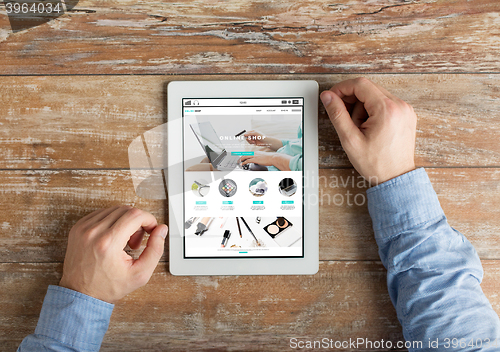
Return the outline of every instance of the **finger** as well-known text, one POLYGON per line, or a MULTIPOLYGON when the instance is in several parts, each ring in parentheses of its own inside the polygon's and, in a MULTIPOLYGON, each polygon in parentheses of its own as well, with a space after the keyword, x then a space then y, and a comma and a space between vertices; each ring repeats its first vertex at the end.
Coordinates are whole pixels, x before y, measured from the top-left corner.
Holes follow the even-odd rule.
POLYGON ((345 105, 341 98, 334 93, 330 91, 324 91, 320 96, 323 103, 332 123, 334 126, 340 138, 341 142, 346 141, 350 138, 355 136, 359 136, 361 133, 354 123, 351 117, 346 109, 345 105))
POLYGON ((81 219, 77 222, 77 226, 78 224, 82 230, 88 229, 88 228, 97 223, 114 211, 120 207, 121 206, 116 206, 114 207, 113 207, 102 209, 97 210, 81 219))
POLYGON ((391 93, 386 89, 378 84, 374 82, 372 82, 382 93, 392 100, 399 100, 399 98, 398 98, 391 93))
POLYGON ((144 229, 140 228, 142 229, 137 230, 130 238, 128 242, 129 247, 132 249, 138 249, 140 246, 144 237, 145 233, 144 229))
POLYGON ((370 116, 384 109, 384 99, 386 97, 373 82, 365 78, 356 78, 358 79, 349 80, 341 82, 332 87, 331 91, 338 95, 341 99, 347 99, 346 97, 354 96, 364 104, 366 110, 370 116))
POLYGON ((81 223, 85 222, 90 219, 97 215, 98 214, 102 212, 111 209, 109 208, 103 208, 96 210, 92 212, 81 218, 80 219, 77 223, 81 223))
POLYGON ((252 136, 246 136, 246 139, 247 143, 251 144, 255 144, 258 142, 254 139, 250 138, 252 136))
POLYGON ((155 217, 151 213, 135 208, 131 208, 122 214, 111 227, 114 231, 110 232, 116 237, 116 242, 122 249, 126 244, 132 235, 142 228, 147 232, 150 233, 157 227, 157 222, 155 217))
POLYGON ((95 216, 101 212, 107 209, 103 208, 102 208, 97 210, 96 210, 91 213, 88 214, 80 219, 79 222, 84 222, 89 219, 95 216))
MULTIPOLYGON (((341 97, 345 104, 348 111, 359 101, 357 97, 353 95, 351 96, 340 96, 343 94, 335 92, 333 93, 335 93, 341 97)), ((333 89, 332 87, 331 91, 333 89)))
POLYGON ((96 223, 100 221, 116 210, 120 208, 121 206, 118 205, 116 206, 104 209, 100 209, 102 210, 97 212, 92 217, 87 220, 91 220, 92 223, 96 223))
POLYGON ((134 263, 133 266, 137 273, 146 276, 148 281, 162 256, 164 251, 165 239, 168 231, 168 227, 163 224, 156 227, 151 233, 147 242, 147 244, 144 250, 139 257, 134 263))
POLYGON ((133 207, 129 206, 118 206, 120 207, 115 207, 105 216, 99 217, 101 218, 98 222, 98 227, 103 230, 111 228, 121 216, 131 209, 133 209, 133 207))
POLYGON ((351 113, 351 117, 356 127, 360 128, 363 123, 367 120, 368 116, 368 114, 365 109, 363 103, 358 101, 354 106, 351 113))

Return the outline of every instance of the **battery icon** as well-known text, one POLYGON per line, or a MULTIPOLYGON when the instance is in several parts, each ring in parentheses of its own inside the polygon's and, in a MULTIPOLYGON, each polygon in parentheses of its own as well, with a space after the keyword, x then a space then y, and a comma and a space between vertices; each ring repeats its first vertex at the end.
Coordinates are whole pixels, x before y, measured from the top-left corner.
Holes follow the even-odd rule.
POLYGON ((299 104, 299 100, 293 100, 293 104, 299 104))

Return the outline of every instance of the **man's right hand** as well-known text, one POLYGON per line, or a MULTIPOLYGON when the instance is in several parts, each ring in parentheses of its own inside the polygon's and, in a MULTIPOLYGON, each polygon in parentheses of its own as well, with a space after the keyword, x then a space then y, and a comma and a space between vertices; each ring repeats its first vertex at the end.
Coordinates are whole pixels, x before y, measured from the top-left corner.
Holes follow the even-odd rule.
POLYGON ((166 225, 158 225, 154 216, 147 212, 128 206, 116 206, 112 208, 98 210, 82 218, 74 225, 69 234, 68 244, 60 286, 68 288, 110 303, 114 303, 129 293, 146 284, 153 273, 163 253, 165 240, 168 229, 166 225), (146 247, 138 259, 131 258, 124 250, 127 244, 133 249, 138 249, 146 232, 150 234, 146 247))
POLYGON ((414 157, 416 128, 417 118, 411 106, 368 79, 364 78, 358 78, 341 82, 321 94, 321 99, 332 122, 338 134, 342 145, 350 161, 359 173, 373 185, 379 184, 415 169, 414 157))

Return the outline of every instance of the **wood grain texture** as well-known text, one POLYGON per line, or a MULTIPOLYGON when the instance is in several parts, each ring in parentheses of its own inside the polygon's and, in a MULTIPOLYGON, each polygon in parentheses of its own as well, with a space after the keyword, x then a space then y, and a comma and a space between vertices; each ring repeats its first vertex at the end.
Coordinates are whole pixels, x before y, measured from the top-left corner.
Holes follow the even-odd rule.
MULTIPOLYGON (((47 169, 117 168, 124 169, 129 167, 127 147, 138 135, 167 121, 166 110, 166 84, 172 80, 193 80, 201 77, 183 76, 94 76, 90 77, 3 77, 0 94, 0 169, 40 168, 47 169)), ((450 74, 430 75, 367 75, 373 80, 414 106, 419 118, 417 136, 416 164, 427 167, 458 166, 500 166, 500 160, 500 75, 454 75, 450 74)), ((321 106, 319 111, 320 155, 319 160, 321 168, 343 167, 350 166, 333 127, 321 106)), ((321 90, 328 89, 334 84, 357 75, 264 75, 242 76, 236 75, 220 76, 202 76, 201 79, 313 79, 319 82, 321 90)))
MULTIPOLYGON (((315 340, 325 337, 337 340, 364 338, 374 341, 383 339, 395 343, 402 340, 401 328, 387 292, 385 270, 379 262, 341 262, 330 261, 321 263, 319 273, 313 276, 176 277, 169 275, 167 265, 160 263, 148 285, 127 296, 116 305, 101 351, 274 351, 288 350, 290 337, 315 340)), ((62 264, 46 263, 30 264, 0 264, 0 283, 3 293, 0 298, 3 316, 0 320, 0 344, 5 351, 14 351, 23 338, 34 331, 47 285, 58 283, 62 270, 62 264)), ((482 261, 485 273, 482 288, 496 312, 500 313, 500 298, 498 294, 500 271, 497 262, 482 261)))
MULTIPOLYGON (((69 230, 78 219, 95 210, 119 204, 129 204, 153 213, 161 223, 166 220, 166 201, 145 200, 135 195, 129 170, 82 170, 66 171, 32 170, 26 171, 0 171, 0 195, 4 201, 0 205, 0 257, 2 262, 63 262, 69 230)), ((500 170, 487 168, 466 168, 462 169, 427 169, 450 224, 465 235, 472 242, 482 259, 499 259, 500 243, 498 236, 500 230, 500 170)), ((320 260, 379 260, 367 207, 364 184, 358 174, 352 169, 330 170, 320 170, 320 260)), ((168 260, 166 254, 162 260, 168 260)))
MULTIPOLYGON (((47 285, 59 283, 69 230, 79 218, 97 209, 126 203, 153 213, 160 222, 166 221, 166 201, 141 199, 135 195, 128 163, 127 146, 138 136, 166 121, 166 84, 173 80, 216 79, 316 79, 322 90, 360 73, 374 73, 367 76, 414 106, 418 116, 416 162, 426 168, 450 224, 469 238, 483 260, 485 276, 482 287, 496 312, 500 314, 500 239, 500 147, 498 142, 500 135, 500 2, 488 0, 342 0, 334 3, 323 0, 176 1, 82 0, 72 12, 44 25, 16 33, 11 32, 3 5, 0 10, 0 223, 0 350, 14 351, 24 337, 34 331, 47 285)), ((288 349, 289 338, 346 340, 360 337, 374 340, 403 340, 400 327, 386 289, 386 272, 378 260, 363 184, 351 166, 322 107, 320 111, 320 271, 314 276, 172 277, 168 271, 168 256, 163 257, 149 284, 118 302, 101 351, 282 351, 288 349)), ((140 251, 129 251, 135 257, 140 251)))
POLYGON ((0 16, 0 74, 136 74, 140 73, 181 74, 236 73, 316 73, 349 72, 499 72, 500 2, 488 0, 386 0, 365 2, 361 0, 329 2, 325 0, 287 1, 272 2, 265 0, 223 2, 195 0, 182 0, 174 2, 154 2, 81 0, 73 11, 44 25, 12 34, 4 7, 0 16))
POLYGON ((0 204, 2 215, 0 215, 1 237, 6 243, 0 250, 1 262, 61 262, 64 258, 69 230, 82 217, 96 210, 122 204, 127 204, 151 212, 160 222, 164 222, 167 206, 165 201, 144 200, 136 196, 129 170, 84 170, 62 171, 27 171, 2 172, 0 193, 3 200, 0 204))

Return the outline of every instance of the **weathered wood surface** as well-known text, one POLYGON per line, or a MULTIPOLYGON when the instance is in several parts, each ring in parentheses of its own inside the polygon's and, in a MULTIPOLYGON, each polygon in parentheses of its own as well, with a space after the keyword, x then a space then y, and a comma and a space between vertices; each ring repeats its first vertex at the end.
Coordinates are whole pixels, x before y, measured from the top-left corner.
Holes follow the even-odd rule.
POLYGON ((44 25, 12 34, 4 6, 0 10, 0 74, 136 74, 141 73, 182 74, 233 73, 311 73, 346 72, 500 72, 499 50, 500 18, 500 2, 488 0, 432 0, 330 1, 320 0, 294 1, 276 1, 260 0, 224 2, 195 0, 182 0, 174 2, 154 2, 82 0, 71 12, 44 25))
MULTIPOLYGON (((127 203, 152 212, 161 223, 166 219, 166 201, 143 200, 135 195, 128 166, 127 145, 141 133, 166 122, 166 83, 172 80, 211 79, 316 79, 324 90, 339 81, 367 72, 368 76, 414 106, 419 117, 416 157, 419 166, 425 166, 451 225, 468 237, 483 260, 485 277, 482 288, 499 314, 500 261, 500 181, 500 60, 500 1, 468 0, 292 1, 255 0, 228 2, 189 0, 155 2, 82 0, 74 10, 45 25, 12 34, 3 5, 0 9, 0 204, 0 350, 15 351, 22 338, 34 330, 47 285, 59 283, 69 228, 80 218, 94 209, 127 203)), ((289 346, 289 337, 346 339, 362 337, 374 340, 402 340, 401 330, 385 287, 385 271, 379 261, 366 204, 361 204, 364 192, 324 111, 320 107, 320 272, 314 276, 242 277, 172 277, 168 272, 168 256, 164 256, 148 285, 123 299, 116 307, 102 351, 236 351, 283 351, 289 346)))
MULTIPOLYGON (((25 171, 0 171, 0 196, 3 200, 0 204, 0 262, 63 262, 69 230, 78 219, 97 209, 120 204, 129 204, 153 213, 161 223, 166 220, 166 201, 143 200, 135 195, 129 170, 75 170, 71 171, 51 170, 29 170, 25 171)), ((500 183, 500 170, 493 168, 427 169, 449 221, 452 226, 466 235, 476 248, 482 259, 499 259, 500 247, 500 183)), ((320 260, 379 260, 377 249, 366 204, 365 189, 357 174, 351 169, 330 170, 322 169, 320 175, 320 260)), ((166 254, 163 260, 169 260, 166 254)))
MULTIPOLYGON (((226 76, 162 76, 22 77, 3 77, 0 89, 0 169, 41 168, 46 169, 129 168, 127 146, 142 133, 166 122, 166 84, 174 79, 316 79, 320 84, 321 90, 328 89, 335 83, 357 75, 255 75, 251 76, 230 75, 226 76)), ((454 166, 500 166, 500 75, 453 75, 449 74, 411 75, 385 75, 368 75, 368 76, 414 106, 419 117, 417 137, 416 161, 418 165, 431 167, 454 166)), ((350 166, 333 127, 321 106, 319 123, 320 141, 320 168, 326 168, 350 166)))
POLYGON ((62 171, 4 171, 0 172, 0 194, 2 198, 0 216, 0 238, 6 242, 0 248, 0 262, 61 262, 64 258, 69 230, 79 219, 95 210, 121 204, 127 204, 151 212, 159 222, 165 222, 167 207, 166 201, 144 200, 136 196, 129 170, 84 170, 62 171))
MULTIPOLYGON (((169 274, 167 264, 160 263, 149 284, 126 297, 116 305, 101 351, 279 351, 288 350, 289 338, 294 337, 313 340, 325 337, 341 341, 360 337, 376 341, 402 341, 401 328, 387 293, 384 267, 378 262, 341 262, 330 261, 321 263, 319 273, 313 276, 174 277, 169 274)), ((22 339, 34 330, 47 285, 58 283, 63 265, 51 263, 35 263, 31 264, 0 264, 0 286, 3 292, 0 298, 3 319, 0 319, 0 341, 3 351, 14 351, 22 339)), ((482 288, 495 310, 500 313, 500 298, 498 294, 500 271, 497 262, 483 261, 485 272, 482 288)))

